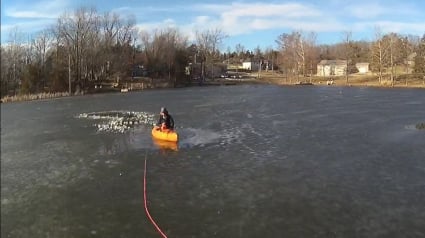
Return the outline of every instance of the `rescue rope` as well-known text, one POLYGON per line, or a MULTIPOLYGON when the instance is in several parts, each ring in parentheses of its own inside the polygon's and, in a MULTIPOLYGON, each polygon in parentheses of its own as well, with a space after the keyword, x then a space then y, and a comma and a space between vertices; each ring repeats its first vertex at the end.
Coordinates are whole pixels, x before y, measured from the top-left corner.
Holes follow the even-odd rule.
POLYGON ((157 224, 153 219, 150 214, 148 210, 147 203, 146 186, 146 162, 147 160, 145 156, 144 173, 144 206, 146 214, 149 219, 156 229, 162 236, 163 238, 167 238, 167 237, 163 231, 161 230, 157 224))

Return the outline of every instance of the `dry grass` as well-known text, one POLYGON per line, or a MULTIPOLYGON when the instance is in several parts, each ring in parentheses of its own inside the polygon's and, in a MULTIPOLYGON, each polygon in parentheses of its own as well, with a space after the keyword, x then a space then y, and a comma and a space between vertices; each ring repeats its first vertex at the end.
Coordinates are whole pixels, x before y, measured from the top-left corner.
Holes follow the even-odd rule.
POLYGON ((2 97, 1 102, 5 103, 6 102, 10 102, 29 101, 34 100, 49 99, 69 96, 69 93, 67 92, 58 92, 54 93, 47 93, 31 94, 19 95, 2 97))
POLYGON ((329 86, 352 86, 393 87, 423 88, 425 88, 425 81, 421 75, 401 75, 397 77, 397 80, 394 80, 394 85, 386 74, 380 83, 377 75, 367 74, 363 75, 359 74, 350 75, 348 79, 348 84, 345 76, 333 77, 332 78, 328 77, 313 76, 311 77, 287 77, 283 74, 274 73, 268 72, 262 72, 261 75, 260 80, 264 82, 269 83, 281 85, 292 85, 298 82, 310 82, 316 85, 327 85, 330 80, 334 83, 329 86))

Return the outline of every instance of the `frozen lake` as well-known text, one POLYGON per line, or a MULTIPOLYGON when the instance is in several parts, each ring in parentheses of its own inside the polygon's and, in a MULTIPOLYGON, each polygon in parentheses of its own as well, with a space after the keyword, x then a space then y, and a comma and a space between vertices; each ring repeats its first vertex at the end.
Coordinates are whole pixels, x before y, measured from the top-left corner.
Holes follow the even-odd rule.
POLYGON ((425 91, 416 89, 341 88, 337 87, 286 87, 259 85, 198 87, 62 98, 54 100, 1 104, 1 237, 161 237, 146 217, 143 205, 143 182, 144 162, 147 158, 147 188, 150 213, 169 237, 425 237, 425 131, 416 129, 415 124, 425 122, 425 91), (150 131, 161 106, 166 106, 174 118, 181 140, 176 151, 159 147, 152 139, 150 131), (118 120, 118 128, 112 129, 118 120))

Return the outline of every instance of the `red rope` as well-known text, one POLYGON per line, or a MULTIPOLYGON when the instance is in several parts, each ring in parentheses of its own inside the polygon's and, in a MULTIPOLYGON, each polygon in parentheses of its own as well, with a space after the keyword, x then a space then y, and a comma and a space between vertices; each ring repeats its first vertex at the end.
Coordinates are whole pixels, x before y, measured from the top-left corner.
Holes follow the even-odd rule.
POLYGON ((145 157, 144 174, 144 206, 147 217, 149 218, 151 222, 155 227, 160 234, 161 234, 163 238, 167 238, 167 236, 165 234, 159 227, 153 219, 150 214, 148 210, 147 204, 146 187, 146 159, 145 157))

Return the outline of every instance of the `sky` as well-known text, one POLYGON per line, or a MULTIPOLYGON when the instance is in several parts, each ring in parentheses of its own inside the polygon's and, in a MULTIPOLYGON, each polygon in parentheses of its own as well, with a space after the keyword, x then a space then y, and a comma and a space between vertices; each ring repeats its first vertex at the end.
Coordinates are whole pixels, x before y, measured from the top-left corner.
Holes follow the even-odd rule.
POLYGON ((270 48, 277 48, 276 40, 279 35, 297 30, 307 33, 314 31, 317 35, 317 44, 333 44, 342 41, 344 32, 351 32, 353 40, 365 40, 372 41, 375 37, 375 30, 378 26, 383 33, 391 32, 421 36, 425 34, 425 0, 330 0, 268 1, 256 0, 234 1, 216 0, 212 1, 180 0, 158 0, 154 1, 136 0, 1 0, 1 43, 5 44, 10 41, 9 36, 12 29, 16 29, 28 38, 32 35, 55 24, 57 19, 65 12, 71 13, 79 7, 94 7, 98 13, 109 12, 115 12, 122 16, 135 16, 138 29, 147 31, 169 27, 176 27, 193 41, 196 32, 208 29, 221 29, 227 36, 221 46, 221 51, 234 50, 236 44, 241 44, 247 49, 252 50, 258 46, 263 49, 270 48))

